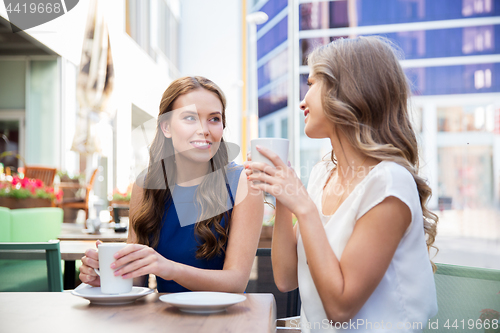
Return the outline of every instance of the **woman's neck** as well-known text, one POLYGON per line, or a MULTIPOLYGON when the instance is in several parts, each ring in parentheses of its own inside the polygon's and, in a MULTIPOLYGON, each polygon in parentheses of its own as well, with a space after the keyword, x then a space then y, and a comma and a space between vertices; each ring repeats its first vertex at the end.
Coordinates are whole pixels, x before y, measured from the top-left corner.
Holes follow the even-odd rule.
POLYGON ((354 149, 343 136, 340 134, 331 138, 332 147, 335 153, 335 156, 337 160, 338 176, 341 181, 346 180, 350 180, 356 177, 364 177, 374 165, 378 164, 378 160, 369 157, 354 149))
POLYGON ((181 186, 185 186, 185 187, 198 185, 202 182, 204 178, 210 171, 210 162, 203 163, 199 163, 192 161, 188 161, 181 158, 176 158, 176 164, 177 176, 176 183, 181 186))

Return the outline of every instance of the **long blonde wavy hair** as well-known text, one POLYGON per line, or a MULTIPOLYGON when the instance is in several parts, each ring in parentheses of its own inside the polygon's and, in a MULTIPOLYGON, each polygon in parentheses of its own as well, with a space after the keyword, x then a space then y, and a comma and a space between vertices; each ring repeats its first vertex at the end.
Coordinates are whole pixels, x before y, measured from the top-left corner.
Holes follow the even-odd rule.
MULTIPOLYGON (((200 76, 184 77, 177 79, 171 83, 164 93, 161 101, 155 136, 149 150, 150 160, 143 188, 143 196, 139 207, 131 223, 137 237, 137 242, 153 247, 157 247, 160 235, 161 222, 165 209, 170 209, 172 205, 165 206, 173 196, 168 184, 175 184, 177 177, 177 169, 173 144, 171 138, 166 138, 161 129, 161 122, 168 118, 173 110, 173 104, 178 97, 197 89, 205 89, 215 94, 222 103, 222 110, 221 119, 224 129, 226 124, 225 114, 226 100, 223 92, 217 85, 208 79, 200 76)), ((228 191, 226 184, 227 179, 224 167, 228 165, 228 150, 222 138, 217 151, 210 161, 210 177, 205 177, 196 190, 195 201, 201 209, 198 219, 194 229, 199 245, 195 257, 209 259, 219 255, 224 252, 228 237, 230 222, 230 217, 226 209, 227 205, 228 191), (226 215, 226 224, 222 227, 221 220, 226 215), (224 212, 214 216, 210 212, 220 212, 224 212)))
MULTIPOLYGON (((307 58, 311 70, 322 86, 322 104, 326 117, 334 124, 336 131, 340 131, 352 146, 366 156, 379 160, 393 161, 406 168, 412 175, 417 185, 423 215, 428 251, 433 245, 437 231, 438 217, 427 208, 427 203, 432 194, 431 188, 419 174, 419 161, 417 139, 411 123, 408 107, 410 88, 403 70, 398 61, 399 51, 387 38, 375 36, 350 39, 338 39, 313 51, 307 58)), ((332 163, 336 164, 335 153, 332 149, 331 156, 332 163)))

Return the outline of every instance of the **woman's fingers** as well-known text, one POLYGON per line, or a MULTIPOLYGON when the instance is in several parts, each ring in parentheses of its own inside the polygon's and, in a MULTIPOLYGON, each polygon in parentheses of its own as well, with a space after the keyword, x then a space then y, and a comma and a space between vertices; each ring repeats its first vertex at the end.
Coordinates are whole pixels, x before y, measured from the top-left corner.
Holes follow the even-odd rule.
POLYGON ((111 264, 111 268, 114 269, 122 266, 147 256, 150 248, 142 245, 134 244, 135 245, 128 246, 122 250, 121 250, 115 254, 115 258, 118 258, 111 264), (126 249, 129 248, 129 251, 126 249))
POLYGON ((114 254, 114 258, 118 260, 119 259, 144 248, 145 247, 144 245, 136 244, 130 244, 118 251, 114 254))
POLYGON ((253 173, 247 177, 248 181, 255 182, 255 181, 260 182, 258 181, 263 182, 272 185, 274 185, 275 181, 275 177, 273 177, 263 172, 255 172, 253 173))
POLYGON ((146 257, 133 261, 117 270, 114 273, 115 276, 123 276, 137 271, 144 267, 148 266, 149 265, 153 262, 153 258, 149 257, 146 257))
POLYGON ((272 151, 271 150, 264 147, 258 146, 256 146, 256 148, 261 154, 267 158, 277 167, 286 167, 286 165, 277 154, 272 151))
POLYGON ((252 162, 245 165, 246 170, 250 170, 252 172, 258 171, 266 173, 272 176, 276 175, 276 173, 278 170, 274 167, 269 165, 269 164, 258 162, 252 162))
POLYGON ((247 161, 251 162, 252 161, 251 156, 251 151, 248 151, 247 154, 247 161))
POLYGON ((81 260, 84 266, 88 266, 91 268, 99 268, 99 261, 93 258, 88 256, 83 256, 81 260))

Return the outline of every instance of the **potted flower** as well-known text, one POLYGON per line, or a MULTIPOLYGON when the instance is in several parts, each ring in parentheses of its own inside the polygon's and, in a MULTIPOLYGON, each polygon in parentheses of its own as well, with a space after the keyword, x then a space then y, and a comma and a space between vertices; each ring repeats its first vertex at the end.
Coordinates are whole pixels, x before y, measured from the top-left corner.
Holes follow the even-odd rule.
POLYGON ((131 183, 124 192, 117 189, 113 190, 112 196, 108 198, 110 201, 110 205, 109 209, 113 221, 118 222, 115 219, 115 210, 117 211, 116 216, 119 217, 128 217, 129 215, 128 207, 130 203, 132 187, 131 183))
POLYGON ((52 207, 54 200, 62 200, 62 191, 54 191, 54 188, 45 186, 41 180, 37 179, 28 179, 15 176, 13 177, 7 177, 6 180, 0 183, 0 206, 7 207, 11 209, 23 208, 46 207, 52 207))

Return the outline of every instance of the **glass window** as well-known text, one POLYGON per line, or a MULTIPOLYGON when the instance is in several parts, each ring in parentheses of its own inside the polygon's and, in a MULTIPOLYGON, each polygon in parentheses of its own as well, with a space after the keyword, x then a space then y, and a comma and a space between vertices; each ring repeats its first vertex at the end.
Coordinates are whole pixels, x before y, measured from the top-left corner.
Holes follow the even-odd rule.
POLYGON ((500 91, 500 79, 496 73, 500 73, 500 63, 491 63, 489 64, 482 64, 418 68, 409 68, 405 70, 408 78, 411 84, 413 93, 417 95, 435 95, 495 92, 500 91))
MULTIPOLYGON (((265 12, 269 17, 269 18, 268 22, 279 13, 284 9, 287 7, 288 1, 289 0, 269 0, 266 4, 259 9, 259 11, 265 12)), ((257 30, 259 30, 266 25, 264 24, 257 26, 257 30)))
POLYGON ((261 58, 275 48, 287 40, 288 32, 288 19, 289 18, 285 17, 277 24, 272 28, 257 41, 257 59, 261 58))
MULTIPOLYGON (((403 52, 405 59, 417 59, 428 58, 449 57, 473 55, 488 54, 496 54, 500 53, 500 25, 483 26, 432 30, 406 31, 393 33, 381 34, 391 40, 400 47, 403 52)), ((319 46, 324 45, 340 37, 321 37, 321 38, 300 39, 300 48, 302 64, 306 66, 306 59, 309 53, 315 48, 319 46)), ((345 39, 349 36, 343 36, 345 39)))
POLYGON ((421 22, 439 20, 459 19, 463 18, 496 16, 500 15, 500 7, 492 0, 462 0, 460 5, 460 0, 376 0, 355 0, 351 2, 343 0, 308 3, 299 6, 300 30, 339 28, 337 27, 380 25, 402 23, 421 22))
POLYGON ((349 26, 348 13, 348 2, 344 0, 339 1, 306 3, 299 6, 299 24, 300 30, 321 29, 337 28, 349 26))
POLYGON ((258 103, 259 119, 271 113, 287 106, 287 99, 288 93, 287 91, 288 87, 287 80, 270 89, 272 90, 260 96, 259 95, 258 103))
POLYGON ((259 68, 258 71, 258 87, 260 88, 268 84, 272 81, 287 74, 288 70, 288 48, 281 52, 259 68))
POLYGON ((5 60, 0 62, 0 77, 4 79, 0 81, 0 109, 24 109, 26 97, 25 95, 26 89, 26 62, 23 60, 5 60))
POLYGON ((148 54, 152 54, 150 39, 151 36, 149 23, 150 23, 150 1, 131 0, 127 0, 125 10, 125 27, 126 33, 140 45, 148 54))
POLYGON ((270 122, 266 124, 266 137, 270 137, 268 138, 274 137, 274 123, 272 122, 270 122))
POLYGON ((493 132, 495 129, 495 116, 494 107, 491 103, 490 105, 461 106, 441 107, 437 109, 438 123, 438 131, 441 132, 493 132))
POLYGON ((448 147, 444 147, 438 148, 438 194, 440 202, 447 202, 453 209, 476 208, 484 208, 491 204, 493 196, 493 189, 492 148, 489 146, 468 146, 448 147))
POLYGON ((288 138, 288 120, 287 118, 283 118, 281 121, 281 138, 288 138))
POLYGON ((36 164, 50 166, 54 166, 58 165, 60 154, 59 150, 54 148, 59 146, 60 134, 59 130, 60 122, 60 110, 59 105, 60 101, 59 90, 60 71, 56 60, 33 60, 30 62, 29 73, 30 77, 28 94, 29 106, 26 111, 26 133, 29 133, 26 143, 26 155, 28 164, 36 164))

